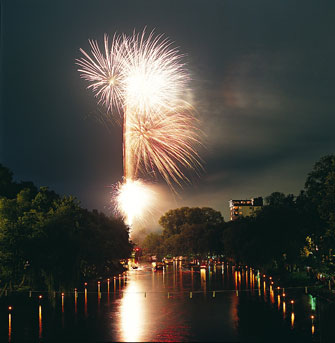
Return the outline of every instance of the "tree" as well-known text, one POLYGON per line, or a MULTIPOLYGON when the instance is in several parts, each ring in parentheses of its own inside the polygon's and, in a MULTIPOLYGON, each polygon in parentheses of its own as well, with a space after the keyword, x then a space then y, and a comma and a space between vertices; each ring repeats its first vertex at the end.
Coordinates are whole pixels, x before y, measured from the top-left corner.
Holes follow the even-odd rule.
MULTIPOLYGON (((256 218, 256 224, 261 232, 261 234, 259 238, 270 251, 272 259, 276 264, 281 265, 289 264, 292 265, 298 262, 300 255, 300 251, 303 247, 306 239, 306 234, 302 228, 300 215, 297 209, 294 196, 290 194, 281 198, 281 201, 272 201, 270 205, 264 206, 256 218)), ((276 192, 273 198, 277 196, 276 192)))
POLYGON ((32 288, 53 290, 68 289, 75 287, 83 278, 87 278, 108 275, 120 267, 119 260, 129 257, 133 246, 129 241, 129 233, 128 228, 121 219, 111 218, 97 211, 88 211, 81 208, 78 200, 71 196, 62 197, 46 187, 41 187, 38 192, 36 188, 31 182, 14 183, 12 179, 12 174, 7 168, 0 166, 0 209, 0 277, 1 287, 19 286, 27 284, 32 288))
POLYGON ((167 212, 160 218, 159 222, 163 229, 161 246, 166 254, 179 255, 189 255, 207 257, 208 254, 217 254, 222 252, 222 244, 221 240, 224 220, 221 213, 211 208, 206 207, 200 208, 196 207, 194 208, 184 207, 177 209, 171 210, 167 212))
POLYGON ((5 197, 9 198, 12 197, 13 189, 13 173, 7 168, 0 164, 0 197, 5 197))
POLYGON ((334 225, 335 209, 335 155, 328 155, 323 157, 317 162, 316 162, 312 171, 308 175, 305 185, 306 192, 309 199, 318 209, 320 216, 328 222, 332 226, 334 225))
POLYGON ((13 173, 7 168, 0 164, 0 197, 4 197, 12 199, 14 199, 19 192, 24 189, 30 189, 33 193, 37 194, 37 189, 35 185, 31 182, 25 182, 21 181, 20 183, 17 183, 13 181, 13 173))
POLYGON ((163 237, 161 234, 157 233, 149 233, 145 238, 142 245, 143 249, 146 254, 152 255, 156 255, 162 257, 163 253, 162 249, 163 249, 162 245, 163 241, 163 237))
POLYGON ((130 257, 133 246, 129 241, 129 232, 128 228, 123 221, 117 218, 111 218, 95 210, 91 212, 86 210, 82 210, 79 222, 79 229, 78 246, 79 250, 78 254, 81 266, 80 267, 81 273, 87 277, 95 277, 103 275, 109 275, 119 264, 119 260, 130 257))
POLYGON ((294 265, 300 262, 300 253, 305 244, 306 236, 306 227, 302 219, 304 213, 298 209, 296 198, 292 194, 286 195, 279 192, 274 192, 266 198, 266 204, 259 213, 254 217, 241 218, 235 221, 227 223, 223 235, 224 250, 227 257, 231 257, 236 261, 267 269, 268 268, 282 268, 288 265, 294 265))
POLYGON ((181 233, 181 229, 184 224, 198 224, 223 225, 224 220, 220 212, 208 207, 199 208, 199 207, 192 208, 186 207, 182 207, 182 208, 171 210, 167 212, 159 219, 159 223, 163 228, 163 235, 166 237, 172 235, 181 233))
POLYGON ((326 194, 325 189, 325 185, 330 174, 332 174, 335 170, 335 155, 327 155, 323 157, 318 161, 314 165, 313 170, 309 173, 305 183, 305 188, 309 197, 316 201, 321 200, 326 194))
POLYGON ((319 233, 319 238, 315 238, 319 241, 319 248, 325 255, 331 255, 331 252, 335 245, 335 155, 326 155, 316 162, 312 170, 308 175, 305 185, 306 193, 309 201, 317 209, 320 219, 325 223, 319 233))
POLYGON ((284 193, 278 192, 274 192, 267 196, 266 199, 266 204, 269 206, 273 208, 276 207, 289 206, 293 206, 294 202, 294 195, 292 194, 287 195, 287 197, 284 193))

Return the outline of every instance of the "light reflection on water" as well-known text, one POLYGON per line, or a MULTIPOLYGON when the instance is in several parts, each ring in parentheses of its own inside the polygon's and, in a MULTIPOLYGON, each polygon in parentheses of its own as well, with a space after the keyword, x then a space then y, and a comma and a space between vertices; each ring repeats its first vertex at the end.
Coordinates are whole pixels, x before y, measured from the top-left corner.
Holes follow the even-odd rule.
POLYGON ((206 292, 206 271, 205 269, 201 269, 200 274, 201 272, 201 287, 204 292, 206 292))
POLYGON ((43 338, 42 337, 42 307, 43 306, 39 305, 39 339, 43 338))
POLYGON ((293 328, 294 327, 295 315, 293 311, 291 314, 291 328, 293 328))
POLYGON ((8 318, 8 342, 11 342, 12 328, 12 320, 11 315, 12 317, 11 313, 9 313, 8 318))
POLYGON ((88 314, 87 309, 87 289, 85 286, 84 295, 84 310, 85 316, 86 318, 88 314))
POLYGON ((143 341, 142 334, 143 336, 143 329, 145 321, 145 313, 144 309, 145 305, 143 304, 144 298, 144 294, 138 283, 135 280, 129 284, 128 284, 122 298, 120 307, 121 335, 121 340, 125 342, 139 342, 143 341))
MULTIPOLYGON (((154 273, 148 264, 136 270, 130 270, 126 275, 118 276, 111 286, 108 280, 102 280, 101 285, 96 283, 86 286, 77 292, 67 295, 64 302, 64 295, 57 297, 58 304, 53 310, 43 305, 43 336, 42 332, 42 305, 35 307, 38 312, 38 319, 31 327, 36 327, 35 336, 46 340, 53 334, 59 334, 58 342, 71 333, 76 340, 84 340, 89 336, 91 340, 136 342, 145 341, 189 341, 222 340, 235 341, 244 340, 250 334, 259 338, 263 330, 268 333, 274 330, 282 330, 282 320, 287 322, 286 329, 293 332, 301 323, 302 313, 297 304, 294 315, 292 306, 286 306, 284 295, 276 291, 274 286, 266 282, 264 277, 260 280, 260 275, 250 270, 233 270, 225 265, 213 267, 209 269, 189 268, 176 263, 154 273), (264 303, 268 303, 268 310, 273 312, 264 312, 264 303), (57 313, 61 319, 52 322, 50 318, 57 318, 57 313), (258 292, 264 296, 259 298, 258 292)), ((6 339, 19 341, 32 337, 20 336, 20 329, 13 330, 12 325, 13 317, 6 316, 6 339)), ((319 326, 311 328, 310 313, 307 313, 309 335, 317 336, 319 326)), ((14 323, 14 329, 21 326, 14 323)), ((280 337, 286 338, 287 332, 280 337)), ((309 311, 311 306, 307 300, 309 311)))

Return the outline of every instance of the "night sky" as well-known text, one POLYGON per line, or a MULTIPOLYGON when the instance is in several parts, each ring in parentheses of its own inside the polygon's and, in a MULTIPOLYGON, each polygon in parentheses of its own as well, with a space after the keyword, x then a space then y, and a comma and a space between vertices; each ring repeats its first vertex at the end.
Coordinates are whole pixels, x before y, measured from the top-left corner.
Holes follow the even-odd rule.
POLYGON ((102 108, 97 106, 94 96, 78 73, 75 59, 81 57, 79 47, 89 51, 88 38, 102 40, 105 32, 112 36, 115 32, 131 34, 134 29, 140 31, 145 27, 170 38, 184 55, 192 79, 189 86, 193 89, 193 103, 202 122, 202 128, 206 135, 206 149, 201 151, 206 171, 190 185, 186 185, 174 199, 166 188, 161 211, 182 206, 209 206, 221 211, 228 221, 228 200, 267 195, 275 191, 297 194, 303 187, 307 174, 322 155, 335 152, 335 113, 334 109, 335 55, 335 1, 263 1, 251 0, 212 1, 206 0, 150 1, 146 0, 120 1, 30 1, 3 0, 1 11, 1 147, 0 162, 12 170, 17 180, 30 180, 39 186, 48 186, 61 194, 71 194, 77 197, 84 207, 100 209, 109 214, 111 185, 122 179, 122 131, 120 127, 107 125, 101 119, 102 108))

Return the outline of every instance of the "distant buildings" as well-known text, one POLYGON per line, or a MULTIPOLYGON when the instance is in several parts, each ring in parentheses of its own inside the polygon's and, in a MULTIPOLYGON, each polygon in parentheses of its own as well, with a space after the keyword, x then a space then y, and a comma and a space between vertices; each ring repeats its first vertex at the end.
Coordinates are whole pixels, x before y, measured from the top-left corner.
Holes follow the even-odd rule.
POLYGON ((231 200, 229 201, 230 213, 230 220, 235 220, 242 216, 243 217, 251 216, 255 215, 256 212, 262 208, 263 204, 263 199, 262 197, 258 197, 256 198, 252 198, 249 200, 231 200))

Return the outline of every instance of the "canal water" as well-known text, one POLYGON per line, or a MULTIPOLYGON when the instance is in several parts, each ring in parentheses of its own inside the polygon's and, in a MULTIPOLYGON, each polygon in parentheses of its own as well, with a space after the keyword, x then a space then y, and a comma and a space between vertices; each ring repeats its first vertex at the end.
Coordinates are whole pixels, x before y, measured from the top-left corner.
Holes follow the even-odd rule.
POLYGON ((210 341, 231 342, 335 342, 334 330, 335 304, 323 302, 306 293, 304 288, 281 289, 266 275, 260 275, 249 267, 237 270, 229 265, 215 266, 205 269, 187 268, 177 261, 160 271, 153 271, 151 264, 141 264, 138 269, 128 271, 119 277, 84 285, 76 291, 63 294, 48 294, 36 292, 17 295, 9 294, 1 298, 0 331, 0 341, 22 342, 27 341, 55 342, 74 341, 140 342, 151 341, 174 342, 210 341))

